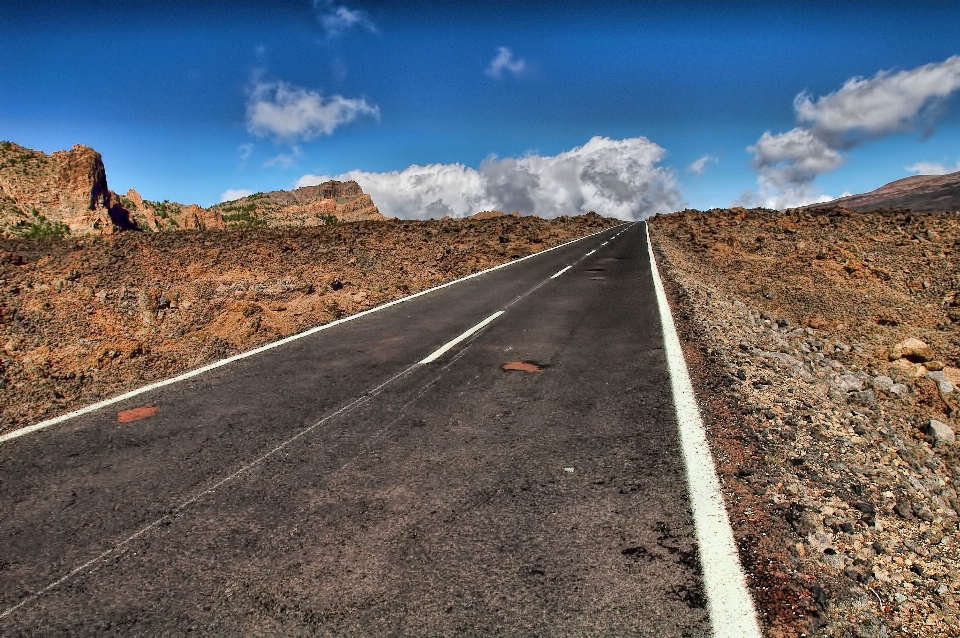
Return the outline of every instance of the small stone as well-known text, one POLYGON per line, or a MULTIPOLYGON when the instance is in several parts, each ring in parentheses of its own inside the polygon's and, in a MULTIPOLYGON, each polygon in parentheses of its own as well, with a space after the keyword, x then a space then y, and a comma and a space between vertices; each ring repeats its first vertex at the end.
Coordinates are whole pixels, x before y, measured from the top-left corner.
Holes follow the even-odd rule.
POLYGON ((939 391, 943 394, 950 394, 954 389, 954 385, 950 382, 942 371, 934 371, 927 373, 927 377, 937 382, 939 391))
POLYGON ((834 386, 838 389, 844 392, 851 392, 863 390, 863 380, 850 373, 845 373, 834 381, 834 386))
POLYGON ((960 368, 957 368, 949 366, 945 366, 941 372, 942 372, 946 379, 952 383, 955 387, 960 386, 960 368))
POLYGON ((900 517, 908 520, 913 518, 913 513, 911 507, 905 502, 901 501, 896 503, 894 507, 894 512, 900 517))
POLYGON ((912 363, 905 359, 897 359, 891 366, 892 370, 896 372, 911 378, 920 378, 926 375, 928 371, 922 364, 916 363, 912 363))
POLYGON ((889 390, 890 394, 897 396, 900 396, 904 394, 908 391, 908 387, 904 384, 900 383, 895 383, 889 390))
POLYGON ((935 515, 932 510, 928 507, 924 506, 919 509, 920 510, 914 513, 917 517, 926 522, 931 522, 935 519, 935 515))
POLYGON ((928 441, 936 447, 952 445, 955 441, 955 433, 947 424, 935 419, 930 419, 924 425, 922 429, 928 441))
POLYGON ((890 393, 894 383, 890 377, 882 375, 874 377, 872 383, 874 390, 890 393))
POLYGON ((938 371, 942 370, 945 366, 941 361, 929 361, 924 363, 924 367, 931 371, 938 371))
POLYGON ((867 583, 870 579, 869 575, 861 568, 852 566, 845 567, 844 574, 850 579, 860 583, 867 583))
POLYGON ((928 544, 933 545, 937 545, 942 541, 944 537, 942 533, 935 528, 931 528, 924 533, 924 539, 928 544))
POLYGON ((922 363, 933 360, 935 355, 931 347, 921 340, 914 338, 909 338, 893 346, 889 355, 890 360, 906 359, 911 362, 916 363, 922 363))

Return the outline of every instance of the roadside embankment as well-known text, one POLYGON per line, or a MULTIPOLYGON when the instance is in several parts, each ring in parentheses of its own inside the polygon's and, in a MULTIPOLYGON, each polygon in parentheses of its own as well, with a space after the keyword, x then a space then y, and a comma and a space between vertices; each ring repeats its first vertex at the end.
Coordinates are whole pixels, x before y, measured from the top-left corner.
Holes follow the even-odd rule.
POLYGON ((960 537, 958 533, 960 462, 955 434, 960 421, 960 213, 920 214, 898 211, 856 213, 840 209, 784 212, 736 209, 674 213, 649 220, 651 238, 673 303, 724 486, 730 517, 756 601, 770 636, 960 636, 960 537))

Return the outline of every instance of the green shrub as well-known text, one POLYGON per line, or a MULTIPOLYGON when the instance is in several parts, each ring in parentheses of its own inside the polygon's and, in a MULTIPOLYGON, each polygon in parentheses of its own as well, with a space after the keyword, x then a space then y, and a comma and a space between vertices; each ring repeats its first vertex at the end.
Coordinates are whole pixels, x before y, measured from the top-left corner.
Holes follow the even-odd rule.
POLYGON ((57 221, 50 221, 33 207, 30 221, 26 220, 18 220, 11 228, 11 233, 18 237, 28 239, 36 239, 52 237, 62 237, 70 234, 70 230, 67 224, 57 221))
POLYGON ((241 228, 262 226, 266 226, 266 220, 257 217, 247 210, 240 210, 240 212, 230 213, 224 215, 224 220, 229 228, 241 228))

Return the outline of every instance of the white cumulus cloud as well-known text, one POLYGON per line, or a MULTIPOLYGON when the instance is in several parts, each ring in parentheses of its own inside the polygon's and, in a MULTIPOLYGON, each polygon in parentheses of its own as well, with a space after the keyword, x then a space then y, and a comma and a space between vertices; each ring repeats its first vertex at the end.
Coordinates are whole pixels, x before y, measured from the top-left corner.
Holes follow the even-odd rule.
POLYGON ((489 76, 495 79, 501 79, 505 71, 509 72, 514 75, 519 75, 525 70, 527 66, 526 62, 523 58, 515 57, 514 53, 507 47, 498 47, 498 52, 491 62, 485 72, 489 76))
POLYGON ((825 96, 815 98, 805 92, 795 97, 794 106, 799 126, 785 133, 776 134, 766 131, 756 143, 746 149, 753 155, 753 166, 758 175, 758 193, 747 192, 740 200, 744 202, 760 202, 767 207, 780 208, 823 201, 830 196, 820 194, 813 183, 817 176, 832 171, 846 161, 844 152, 856 146, 899 132, 921 128, 929 129, 936 118, 943 112, 947 98, 960 89, 960 56, 953 56, 943 61, 897 72, 884 70, 867 79, 857 77, 847 80, 840 89, 825 96))
POLYGON ((686 167, 686 171, 701 175, 705 172, 707 163, 714 162, 718 162, 717 158, 707 155, 705 155, 696 160, 686 167))
POLYGON ((955 166, 950 166, 939 163, 921 161, 906 167, 906 169, 916 174, 925 175, 944 175, 960 171, 960 160, 955 166))
POLYGON ((273 137, 278 141, 308 140, 323 135, 329 135, 339 126, 353 121, 362 116, 369 116, 379 120, 379 108, 370 104, 363 98, 348 98, 338 95, 324 97, 318 92, 301 88, 282 81, 274 82, 261 82, 257 81, 250 92, 247 104, 247 127, 249 132, 259 137, 273 137))
POLYGON ((847 80, 840 89, 826 96, 815 98, 806 93, 798 94, 794 104, 798 121, 812 129, 817 136, 830 141, 837 146, 856 144, 862 137, 875 138, 892 133, 929 125, 945 99, 960 88, 960 54, 938 63, 931 63, 909 70, 879 72, 869 79, 856 77, 847 80))
POLYGON ((518 158, 488 158, 477 168, 456 164, 413 165, 401 171, 373 172, 355 170, 335 176, 305 175, 298 180, 296 186, 315 185, 331 179, 357 181, 385 215, 403 218, 462 217, 484 210, 516 211, 548 218, 594 211, 602 215, 628 219, 642 219, 654 214, 677 210, 684 204, 673 173, 669 168, 658 165, 666 153, 663 148, 643 137, 618 140, 595 136, 584 145, 552 156, 531 154, 518 158))
POLYGON ((758 172, 759 200, 756 205, 778 209, 828 201, 833 198, 820 194, 813 184, 813 180, 820 174, 832 171, 845 161, 845 157, 809 131, 798 127, 787 132, 775 135, 767 130, 758 141, 747 149, 753 156, 753 167, 758 172))
POLYGON ((318 20, 329 39, 338 38, 354 27, 359 27, 371 32, 376 32, 376 27, 365 11, 357 9, 351 9, 345 6, 336 5, 332 0, 314 0, 314 9, 318 20))
POLYGON ((252 190, 240 188, 242 189, 228 189, 221 194, 220 198, 220 202, 224 202, 231 201, 245 197, 254 193, 252 190))

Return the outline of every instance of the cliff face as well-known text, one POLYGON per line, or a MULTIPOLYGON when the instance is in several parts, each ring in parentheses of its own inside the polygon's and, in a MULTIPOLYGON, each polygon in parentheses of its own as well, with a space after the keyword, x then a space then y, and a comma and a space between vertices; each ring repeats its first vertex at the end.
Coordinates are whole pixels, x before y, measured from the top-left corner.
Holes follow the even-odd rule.
POLYGON ((11 142, 0 142, 0 236, 47 234, 106 234, 135 227, 129 215, 119 204, 117 196, 109 190, 104 166, 101 155, 91 148, 78 144, 68 151, 57 151, 50 155, 23 147, 11 142))
POLYGON ((128 211, 131 218, 139 229, 154 232, 178 230, 199 230, 222 229, 227 227, 222 214, 213 209, 205 209, 194 204, 187 205, 166 201, 160 202, 145 200, 135 190, 131 189, 123 196, 119 197, 120 204, 128 211))
POLYGON ((334 223, 385 219, 356 182, 333 181, 288 191, 260 193, 205 209, 195 204, 185 205, 173 202, 144 200, 134 189, 121 196, 109 190, 102 156, 91 148, 78 144, 68 151, 57 151, 50 155, 9 142, 0 142, 0 237, 34 237, 56 235, 108 234, 124 230, 159 231, 227 229, 256 226, 277 227, 317 226, 334 223))
POLYGON ((338 222, 381 220, 387 219, 378 211, 369 195, 365 194, 355 181, 342 182, 329 181, 319 185, 303 187, 290 191, 275 191, 267 193, 259 193, 236 200, 219 204, 211 209, 221 211, 228 225, 263 225, 272 227, 287 226, 315 226, 338 222))

